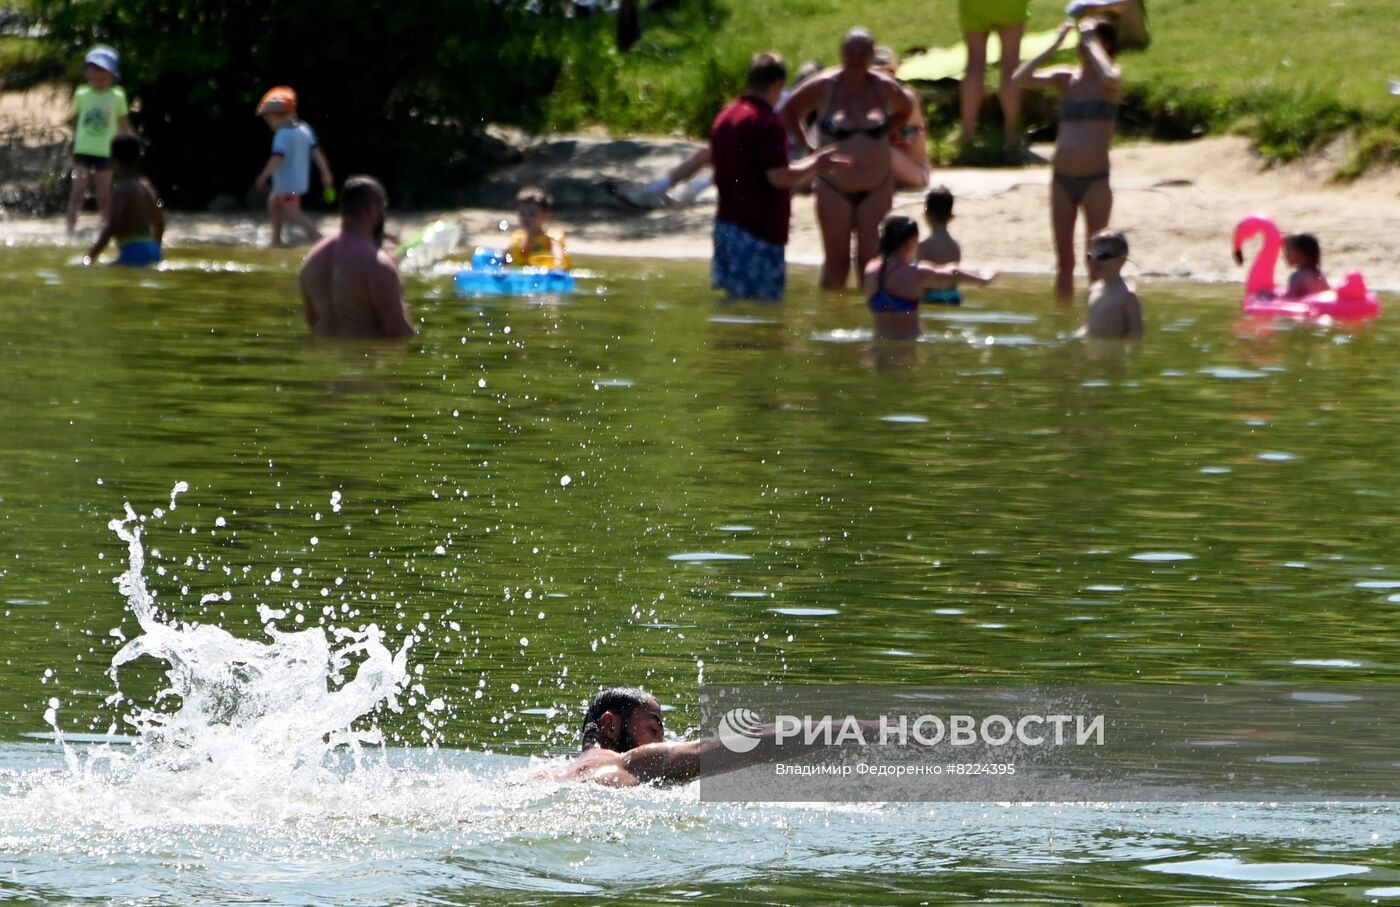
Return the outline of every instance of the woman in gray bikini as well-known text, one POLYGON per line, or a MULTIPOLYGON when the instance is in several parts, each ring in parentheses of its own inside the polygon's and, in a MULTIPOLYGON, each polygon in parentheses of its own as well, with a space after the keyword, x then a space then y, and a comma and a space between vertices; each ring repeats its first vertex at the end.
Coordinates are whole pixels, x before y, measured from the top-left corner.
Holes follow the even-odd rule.
POLYGON ((854 162, 850 167, 817 177, 815 192, 817 215, 823 238, 824 254, 821 285, 829 289, 846 287, 852 266, 851 237, 855 233, 857 273, 878 254, 879 225, 891 208, 895 186, 890 133, 905 126, 913 110, 909 96, 894 79, 873 69, 875 43, 868 32, 856 28, 847 34, 842 44, 842 65, 809 79, 790 96, 780 111, 790 138, 807 149, 809 139, 802 125, 809 114, 818 111, 819 146, 834 145, 854 162))
POLYGON ((1035 59, 1025 62, 1012 77, 1023 88, 1057 89, 1061 96, 1051 191, 1053 228, 1057 259, 1056 295, 1062 299, 1073 298, 1075 263, 1074 232, 1080 208, 1084 211, 1087 239, 1108 227, 1113 202, 1109 179, 1109 150, 1113 139, 1121 89, 1121 71, 1114 61, 1116 50, 1116 30, 1108 23, 1088 20, 1079 23, 1079 66, 1037 70, 1056 51, 1076 24, 1065 22, 1054 45, 1035 59))

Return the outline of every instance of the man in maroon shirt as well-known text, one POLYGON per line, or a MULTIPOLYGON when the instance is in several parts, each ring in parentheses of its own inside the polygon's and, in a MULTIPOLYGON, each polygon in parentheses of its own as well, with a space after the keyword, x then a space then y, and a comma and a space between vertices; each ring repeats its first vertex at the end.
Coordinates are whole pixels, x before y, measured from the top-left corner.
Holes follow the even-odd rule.
POLYGON ((719 201, 714 231, 713 287, 725 290, 730 298, 781 300, 785 285, 785 246, 788 240, 791 190, 819 173, 827 173, 851 164, 828 146, 801 160, 788 161, 786 131, 774 109, 787 79, 787 69, 782 57, 774 53, 759 53, 753 59, 748 73, 747 92, 720 113, 712 126, 711 153, 719 201))

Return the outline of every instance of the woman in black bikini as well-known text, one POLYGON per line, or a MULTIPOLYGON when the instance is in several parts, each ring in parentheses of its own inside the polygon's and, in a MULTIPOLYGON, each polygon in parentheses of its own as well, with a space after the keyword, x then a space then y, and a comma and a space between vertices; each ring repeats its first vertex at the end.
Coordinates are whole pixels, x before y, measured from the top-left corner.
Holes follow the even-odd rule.
POLYGON ((791 95, 781 110, 784 124, 793 141, 806 148, 809 141, 801 125, 809 113, 820 111, 818 122, 819 146, 836 145, 841 154, 853 160, 851 167, 819 177, 815 189, 817 218, 823 235, 824 255, 821 284, 824 288, 846 287, 852 266, 851 235, 856 234, 855 260, 860 267, 877 254, 880 221, 891 210, 895 179, 892 167, 890 133, 903 127, 914 110, 908 95, 890 76, 871 70, 876 45, 869 33, 857 28, 848 33, 842 44, 842 65, 810 79, 791 95))
POLYGON ((1113 199, 1109 181, 1109 157, 1121 91, 1121 71, 1115 63, 1116 30, 1106 22, 1083 21, 1078 25, 1080 66, 1037 70, 1058 48, 1075 25, 1065 22, 1054 45, 1041 55, 1023 64, 1012 78, 1021 87, 1057 89, 1061 96, 1051 190, 1052 220, 1057 259, 1056 295, 1063 300, 1073 298, 1075 265, 1074 232, 1080 208, 1085 212, 1086 238, 1095 236, 1109 225, 1113 199))

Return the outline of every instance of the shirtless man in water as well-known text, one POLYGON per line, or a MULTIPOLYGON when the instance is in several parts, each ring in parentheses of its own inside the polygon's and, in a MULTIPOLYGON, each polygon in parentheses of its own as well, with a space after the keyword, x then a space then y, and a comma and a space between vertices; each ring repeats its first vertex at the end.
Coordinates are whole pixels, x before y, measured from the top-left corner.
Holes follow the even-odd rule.
POLYGON ((111 240, 115 239, 120 250, 115 264, 138 267, 158 264, 161 259, 161 246, 165 224, 161 203, 153 186, 139 171, 141 152, 140 140, 133 134, 120 134, 112 140, 112 156, 114 175, 107 218, 98 237, 84 259, 85 265, 94 262, 111 240))
MULTIPOLYGON (((717 737, 691 741, 665 741, 661 707, 653 696, 641 689, 618 687, 602 690, 590 704, 585 714, 581 735, 582 753, 566 766, 537 773, 536 779, 560 782, 590 782, 616 787, 629 787, 646 783, 675 784, 776 760, 783 751, 777 742, 774 727, 759 728, 758 744, 747 753, 734 753, 717 737)), ((868 733, 875 732, 876 722, 861 721, 861 727, 868 733)))
POLYGON ((383 243, 387 197, 383 187, 371 177, 355 176, 346 181, 341 194, 341 229, 338 235, 320 240, 309 253, 299 275, 308 326, 315 336, 342 338, 407 338, 416 334, 403 298, 402 281, 392 258, 380 248, 383 243))

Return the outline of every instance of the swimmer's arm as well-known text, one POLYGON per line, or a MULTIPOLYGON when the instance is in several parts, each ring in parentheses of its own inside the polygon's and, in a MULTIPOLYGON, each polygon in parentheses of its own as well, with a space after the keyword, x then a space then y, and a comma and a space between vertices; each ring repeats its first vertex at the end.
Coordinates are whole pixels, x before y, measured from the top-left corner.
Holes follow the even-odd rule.
POLYGON ((111 240, 115 232, 115 224, 125 222, 127 201, 125 192, 115 191, 111 193, 108 216, 96 240, 83 260, 86 265, 95 262, 111 240))
POLYGON ((1113 87, 1117 87, 1121 81, 1121 70, 1113 61, 1099 40, 1097 35, 1091 26, 1086 23, 1080 28, 1080 41, 1084 43, 1091 66, 1095 69, 1098 77, 1113 87))
POLYGON ((837 153, 834 146, 827 146, 803 158, 790 162, 785 166, 772 168, 766 171, 766 178, 777 189, 791 189, 804 184, 818 174, 828 173, 850 167, 852 162, 849 157, 837 153))
POLYGON ((809 80, 793 92, 786 100, 779 112, 784 129, 791 141, 799 147, 810 150, 812 145, 803 126, 803 121, 807 114, 815 109, 821 91, 827 87, 827 80, 822 78, 814 78, 809 80))
MULTIPOLYGON (((623 754, 622 766, 642 782, 683 783, 700 777, 734 771, 748 766, 776 760, 786 753, 796 758, 811 752, 815 747, 790 743, 786 747, 778 743, 776 728, 770 725, 759 730, 758 745, 747 753, 734 753, 717 737, 695 741, 652 744, 635 748, 623 754)), ((874 721, 860 721, 861 731, 869 737, 879 733, 879 723, 874 721)))
POLYGON ((263 169, 259 174, 254 183, 254 187, 260 189, 268 183, 273 175, 280 167, 286 156, 279 152, 274 152, 269 158, 263 169))
POLYGON ((990 283, 995 279, 996 273, 991 271, 977 272, 964 271, 959 266, 943 266, 939 267, 921 263, 918 267, 919 275, 924 286, 940 284, 949 279, 955 280, 961 283, 971 283, 979 285, 985 285, 990 283))
POLYGON ((318 169, 320 174, 323 188, 328 189, 334 189, 334 181, 332 172, 327 159, 319 147, 312 147, 310 154, 312 159, 318 169))
POLYGON ((1023 88, 1063 88, 1072 75, 1072 70, 1065 68, 1057 68, 1041 73, 1036 73, 1060 48, 1068 35, 1075 27, 1074 22, 1066 22, 1061 25, 1055 42, 1041 54, 1029 60, 1022 62, 1012 75, 1012 82, 1023 88))

